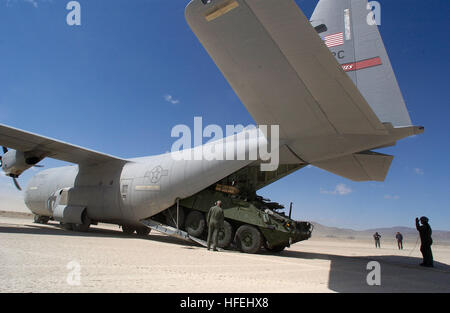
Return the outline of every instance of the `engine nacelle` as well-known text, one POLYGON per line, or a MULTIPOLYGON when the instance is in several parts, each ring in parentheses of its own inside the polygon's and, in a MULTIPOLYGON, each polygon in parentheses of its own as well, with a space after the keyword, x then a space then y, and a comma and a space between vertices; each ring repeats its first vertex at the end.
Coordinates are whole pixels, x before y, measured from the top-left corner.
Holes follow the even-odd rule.
POLYGON ((21 174, 26 170, 33 166, 40 161, 40 158, 31 155, 27 155, 27 154, 20 151, 12 150, 8 150, 2 157, 2 168, 5 174, 12 177, 17 177, 21 174))

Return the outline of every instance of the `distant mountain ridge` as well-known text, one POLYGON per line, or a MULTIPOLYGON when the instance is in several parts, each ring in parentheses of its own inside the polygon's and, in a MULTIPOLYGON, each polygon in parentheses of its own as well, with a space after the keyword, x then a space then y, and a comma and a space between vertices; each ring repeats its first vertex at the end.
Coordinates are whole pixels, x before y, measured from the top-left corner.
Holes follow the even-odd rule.
MULTIPOLYGON (((415 228, 402 226, 386 227, 369 229, 360 231, 351 229, 333 227, 329 227, 316 222, 312 222, 314 226, 313 234, 326 237, 338 237, 347 238, 352 237, 360 239, 364 238, 371 239, 373 234, 377 232, 384 238, 395 238, 395 234, 399 232, 405 237, 409 237, 409 238, 418 236, 418 232, 415 228)), ((432 237, 435 242, 440 241, 450 241, 450 231, 437 230, 433 230, 433 234, 432 237)))

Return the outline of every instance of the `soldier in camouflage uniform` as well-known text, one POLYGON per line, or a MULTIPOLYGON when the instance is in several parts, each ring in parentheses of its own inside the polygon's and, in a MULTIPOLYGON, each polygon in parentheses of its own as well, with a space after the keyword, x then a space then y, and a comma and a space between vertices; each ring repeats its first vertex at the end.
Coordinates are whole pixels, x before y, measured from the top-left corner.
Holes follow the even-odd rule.
POLYGON ((207 247, 209 251, 211 246, 211 240, 213 243, 212 247, 213 251, 217 251, 218 237, 219 230, 223 227, 224 223, 224 215, 223 211, 221 207, 221 200, 217 201, 215 206, 211 207, 207 215, 206 221, 208 226, 208 232, 207 247))
POLYGON ((380 241, 381 235, 377 232, 373 235, 374 241, 375 239, 375 244, 376 248, 380 248, 380 241))

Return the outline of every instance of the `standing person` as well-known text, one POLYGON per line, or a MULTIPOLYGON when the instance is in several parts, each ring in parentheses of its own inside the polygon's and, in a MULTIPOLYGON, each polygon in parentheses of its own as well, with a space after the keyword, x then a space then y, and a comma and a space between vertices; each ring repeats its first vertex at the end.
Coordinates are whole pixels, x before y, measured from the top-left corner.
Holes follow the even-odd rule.
POLYGON ((421 225, 419 224, 419 220, 416 216, 416 227, 419 232, 421 241, 421 245, 420 250, 423 256, 423 262, 419 265, 429 267, 433 267, 433 257, 431 248, 432 242, 433 244, 432 237, 432 230, 429 224, 429 219, 423 215, 420 219, 421 225))
POLYGON ((212 240, 213 246, 212 244, 213 251, 217 251, 218 237, 219 230, 223 227, 224 223, 224 215, 223 211, 221 207, 221 202, 222 201, 218 200, 215 206, 211 207, 207 215, 206 221, 208 226, 208 230, 207 249, 210 250, 212 240))
POLYGON ((376 248, 380 248, 380 241, 381 235, 377 232, 373 235, 375 242, 375 246, 376 248))
POLYGON ((403 237, 401 233, 399 232, 397 232, 396 235, 396 237, 398 245, 399 250, 403 250, 403 237))

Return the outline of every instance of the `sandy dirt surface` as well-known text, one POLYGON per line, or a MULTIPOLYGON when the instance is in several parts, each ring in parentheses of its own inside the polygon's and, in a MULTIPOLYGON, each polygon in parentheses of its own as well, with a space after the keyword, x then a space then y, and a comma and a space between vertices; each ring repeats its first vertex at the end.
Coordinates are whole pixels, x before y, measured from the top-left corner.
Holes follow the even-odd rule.
POLYGON ((145 238, 124 235, 116 225, 95 225, 88 234, 61 230, 58 224, 41 225, 32 223, 31 217, 21 216, 16 217, 0 215, 0 292, 239 292, 402 292, 406 291, 437 292, 450 292, 450 245, 433 245, 436 267, 432 269, 419 267, 420 259, 419 247, 413 242, 407 243, 405 249, 400 252, 392 243, 376 250, 371 241, 348 240, 314 237, 306 242, 298 243, 279 254, 260 253, 253 256, 233 251, 209 252, 204 248, 153 232, 145 238), (368 286, 366 282, 368 261, 379 261, 381 268, 381 286, 368 286), (68 284, 75 281, 79 263, 80 285, 68 284))

